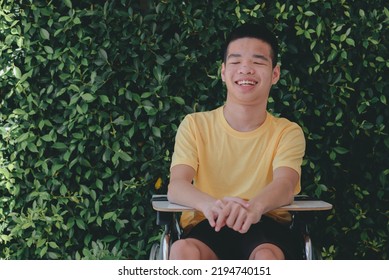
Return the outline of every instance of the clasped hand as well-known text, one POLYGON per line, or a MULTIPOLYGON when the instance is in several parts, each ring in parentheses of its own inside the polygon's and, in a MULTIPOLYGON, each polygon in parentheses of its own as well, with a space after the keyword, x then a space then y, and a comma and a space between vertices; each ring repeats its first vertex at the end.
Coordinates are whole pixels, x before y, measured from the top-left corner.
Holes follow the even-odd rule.
POLYGON ((251 204, 245 200, 235 197, 225 197, 225 198, 218 200, 214 203, 210 205, 204 213, 210 224, 218 232, 222 227, 227 226, 232 229, 241 233, 246 233, 249 229, 251 225, 257 223, 261 219, 262 213, 258 210, 251 204))

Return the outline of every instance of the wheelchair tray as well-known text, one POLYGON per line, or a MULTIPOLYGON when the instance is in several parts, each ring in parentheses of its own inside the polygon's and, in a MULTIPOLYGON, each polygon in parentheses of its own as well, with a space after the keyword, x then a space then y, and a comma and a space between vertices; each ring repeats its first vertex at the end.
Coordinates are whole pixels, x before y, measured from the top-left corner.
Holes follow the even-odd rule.
POLYGON ((188 210, 194 210, 190 207, 189 207, 169 202, 167 198, 167 195, 153 195, 151 200, 153 209, 157 211, 166 212, 180 212, 188 210))
MULTIPOLYGON (((332 209, 332 204, 319 200, 312 199, 304 197, 303 199, 297 195, 292 204, 284 206, 279 208, 280 210, 300 212, 301 211, 324 211, 332 209)), ((180 212, 184 211, 193 210, 191 207, 189 207, 169 202, 166 195, 153 195, 151 200, 153 209, 157 211, 168 212, 180 212)))

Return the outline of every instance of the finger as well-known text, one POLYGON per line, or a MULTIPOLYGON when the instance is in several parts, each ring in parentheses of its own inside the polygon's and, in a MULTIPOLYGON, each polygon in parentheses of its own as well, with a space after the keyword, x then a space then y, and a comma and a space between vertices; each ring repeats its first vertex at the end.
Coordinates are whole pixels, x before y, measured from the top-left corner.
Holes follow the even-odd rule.
POLYGON ((207 216, 209 217, 205 217, 207 218, 209 223, 211 227, 215 227, 216 223, 215 221, 215 217, 211 216, 207 216))
POLYGON ((248 215, 248 213, 247 209, 243 207, 239 204, 234 203, 232 209, 234 210, 232 211, 231 211, 230 215, 227 220, 227 224, 228 226, 236 231, 239 231, 241 228, 245 220, 248 215))
POLYGON ((241 227, 242 228, 238 231, 243 234, 246 233, 247 233, 247 232, 251 226, 252 224, 250 220, 248 219, 246 219, 241 227))
POLYGON ((217 217, 215 229, 215 231, 219 232, 221 228, 226 225, 226 218, 229 216, 230 212, 230 206, 228 205, 224 207, 223 208, 219 213, 217 217))
POLYGON ((224 197, 223 200, 223 202, 227 203, 230 202, 234 202, 246 208, 248 208, 250 206, 249 202, 245 200, 238 197, 224 197))
POLYGON ((226 225, 225 218, 222 216, 218 216, 217 221, 216 219, 215 227, 214 227, 216 232, 219 232, 221 228, 225 226, 226 225))
POLYGON ((240 232, 243 226, 243 225, 247 219, 247 210, 242 208, 233 226, 233 229, 236 231, 240 232))
POLYGON ((245 233, 250 229, 251 225, 259 222, 261 218, 261 215, 259 215, 259 217, 251 215, 248 215, 248 216, 245 220, 241 228, 240 233, 245 233))
POLYGON ((233 203, 235 204, 231 204, 231 210, 226 220, 227 227, 234 228, 237 219, 240 213, 240 210, 243 209, 240 205, 233 203))

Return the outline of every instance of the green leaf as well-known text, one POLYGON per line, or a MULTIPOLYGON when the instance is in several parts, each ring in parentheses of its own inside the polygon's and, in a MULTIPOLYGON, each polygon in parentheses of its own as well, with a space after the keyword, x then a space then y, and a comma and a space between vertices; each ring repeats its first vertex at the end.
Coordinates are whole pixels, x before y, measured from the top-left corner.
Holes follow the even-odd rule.
POLYGON ((73 19, 73 23, 76 25, 81 24, 81 22, 80 18, 77 17, 73 19))
MULTIPOLYGON (((74 84, 70 84, 72 85, 69 85, 68 89, 71 90, 75 91, 76 92, 80 92, 80 90, 78 86, 74 84)), ((79 96, 72 96, 72 99, 76 99, 77 101, 78 97, 79 96)), ((74 103, 71 101, 70 104, 71 105, 74 103)))
POLYGON ((85 222, 80 218, 76 218, 75 222, 76 222, 77 227, 80 229, 85 230, 86 228, 85 222))
POLYGON ((107 242, 107 243, 111 242, 118 239, 116 238, 118 237, 111 235, 107 235, 109 236, 105 236, 102 240, 103 242, 107 242))
POLYGON ((41 258, 47 253, 48 247, 49 246, 44 246, 46 247, 43 247, 39 254, 41 258))
POLYGON ((61 142, 56 142, 51 146, 55 149, 57 149, 62 151, 67 150, 67 148, 66 144, 65 144, 61 142))
POLYGON ((67 189, 65 185, 63 183, 60 188, 60 194, 63 196, 65 196, 67 192, 67 189))
POLYGON ((103 219, 104 220, 111 219, 115 214, 115 212, 106 212, 108 213, 104 214, 103 219))
POLYGON ((96 222, 99 226, 102 226, 102 221, 101 217, 97 217, 96 222))
POLYGON ((161 132, 160 128, 156 127, 152 127, 152 129, 153 135, 159 138, 161 138, 161 132))
POLYGON ((322 30, 322 22, 321 22, 317 25, 316 29, 316 33, 318 37, 320 37, 322 30))
POLYGON ((50 134, 45 134, 47 135, 42 136, 41 139, 46 142, 49 142, 53 140, 50 134))
POLYGON ((17 66, 14 66, 13 69, 13 75, 16 77, 14 78, 21 79, 22 76, 21 71, 17 66))
POLYGON ((59 256, 57 253, 53 252, 48 252, 47 255, 49 259, 56 260, 60 257, 59 256))
POLYGON ((307 11, 303 13, 305 14, 304 15, 308 16, 308 17, 316 15, 315 14, 315 13, 311 11, 307 11))
POLYGON ((50 35, 48 31, 46 29, 42 28, 40 30, 40 36, 43 38, 41 39, 48 40, 50 39, 50 35))
POLYGON ((54 174, 59 170, 64 167, 64 164, 54 164, 52 167, 52 171, 51 169, 52 174, 54 174))
POLYGON ((72 4, 71 0, 64 0, 64 3, 67 7, 71 9, 72 8, 72 4))
POLYGON ((183 98, 175 96, 174 98, 173 96, 173 100, 178 104, 181 105, 185 105, 185 102, 183 98))
POLYGON ((29 72, 23 74, 21 77, 19 82, 22 83, 32 76, 33 72, 33 70, 32 70, 28 71, 29 72))
POLYGON ((53 54, 54 52, 53 48, 49 46, 44 46, 44 50, 49 54, 53 54))
POLYGON ((103 190, 103 185, 104 187, 103 182, 103 181, 99 179, 96 179, 96 187, 101 190, 103 190))
POLYGON ((32 152, 34 153, 38 153, 39 152, 36 145, 33 143, 31 142, 27 144, 28 149, 32 152))
POLYGON ((36 245, 37 247, 38 248, 42 246, 46 243, 46 239, 40 239, 40 241, 39 239, 36 245))
POLYGON ((22 228, 24 230, 34 226, 33 222, 25 222, 27 223, 23 223, 21 226, 21 230, 22 228))
POLYGON ((353 39, 349 38, 347 38, 346 41, 347 44, 351 46, 355 47, 355 41, 353 39))
POLYGON ((52 241, 48 243, 51 248, 56 249, 60 247, 54 242, 52 241))
POLYGON ((105 61, 109 60, 108 59, 108 56, 106 51, 103 49, 99 49, 99 56, 105 61))
POLYGON ((335 147, 334 150, 336 153, 341 154, 345 154, 349 152, 349 150, 343 147, 335 147))
POLYGON ((99 98, 102 103, 107 104, 105 103, 110 103, 110 102, 109 98, 105 95, 100 95, 99 98))
POLYGON ((86 101, 89 102, 91 102, 95 100, 96 99, 95 96, 92 95, 88 93, 81 95, 81 98, 86 101))
POLYGON ((132 161, 132 157, 128 154, 125 152, 120 150, 119 152, 118 150, 119 156, 122 160, 129 162, 132 161))

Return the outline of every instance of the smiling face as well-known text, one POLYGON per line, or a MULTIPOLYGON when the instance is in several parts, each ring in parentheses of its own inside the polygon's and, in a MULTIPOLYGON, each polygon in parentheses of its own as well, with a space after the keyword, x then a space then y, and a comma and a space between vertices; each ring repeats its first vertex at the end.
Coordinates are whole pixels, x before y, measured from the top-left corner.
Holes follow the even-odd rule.
POLYGON ((221 69, 222 80, 226 83, 227 91, 227 101, 230 101, 245 105, 266 104, 271 87, 274 84, 279 80, 280 70, 278 65, 273 68, 272 64, 271 51, 270 45, 261 40, 254 38, 242 38, 233 41, 229 44, 226 57, 226 61, 222 64, 222 71, 221 69))

